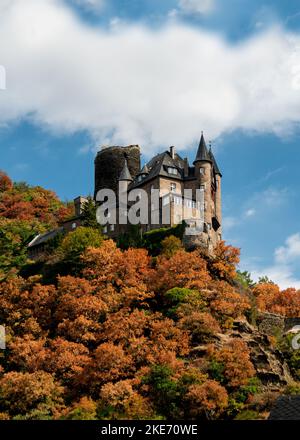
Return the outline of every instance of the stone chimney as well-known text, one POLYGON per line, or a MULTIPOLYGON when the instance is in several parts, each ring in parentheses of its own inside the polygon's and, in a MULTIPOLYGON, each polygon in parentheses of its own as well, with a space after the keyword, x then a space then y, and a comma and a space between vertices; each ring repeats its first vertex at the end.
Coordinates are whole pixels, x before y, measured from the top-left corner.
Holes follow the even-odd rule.
POLYGON ((184 177, 188 177, 189 173, 189 166, 188 159, 186 158, 184 158, 184 177))
POLYGON ((77 218, 78 217, 82 214, 83 207, 86 202, 87 202, 87 198, 80 196, 74 199, 75 214, 77 218))
POLYGON ((176 147, 172 146, 170 148, 170 154, 172 159, 175 159, 175 148, 176 147))

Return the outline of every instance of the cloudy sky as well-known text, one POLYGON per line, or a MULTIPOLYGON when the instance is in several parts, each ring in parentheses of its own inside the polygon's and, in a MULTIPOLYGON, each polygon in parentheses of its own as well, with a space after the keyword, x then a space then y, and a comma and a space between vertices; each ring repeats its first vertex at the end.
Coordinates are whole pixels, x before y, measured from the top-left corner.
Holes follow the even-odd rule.
POLYGON ((268 275, 283 287, 293 285, 300 288, 300 194, 299 189, 300 131, 300 5, 298 0, 139 0, 0 0, 0 63, 6 70, 6 90, 0 91, 0 166, 16 180, 23 180, 55 190, 64 200, 93 192, 93 157, 101 145, 120 144, 141 144, 145 161, 153 154, 174 145, 184 155, 193 160, 201 129, 211 141, 223 173, 224 238, 242 249, 241 269, 250 270, 254 276, 268 275))

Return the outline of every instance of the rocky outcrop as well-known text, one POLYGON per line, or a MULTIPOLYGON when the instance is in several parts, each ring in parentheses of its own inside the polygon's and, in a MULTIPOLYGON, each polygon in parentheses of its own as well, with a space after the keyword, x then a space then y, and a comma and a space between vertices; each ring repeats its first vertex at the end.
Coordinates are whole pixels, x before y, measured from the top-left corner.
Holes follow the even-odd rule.
POLYGON ((235 338, 241 339, 246 342, 250 350, 251 360, 255 368, 258 377, 264 386, 271 390, 275 390, 281 388, 286 385, 293 383, 293 379, 283 355, 279 350, 272 346, 267 335, 261 333, 258 329, 251 325, 245 320, 236 320, 233 324, 233 328, 225 334, 217 334, 218 340, 217 344, 220 348, 227 342, 235 338))

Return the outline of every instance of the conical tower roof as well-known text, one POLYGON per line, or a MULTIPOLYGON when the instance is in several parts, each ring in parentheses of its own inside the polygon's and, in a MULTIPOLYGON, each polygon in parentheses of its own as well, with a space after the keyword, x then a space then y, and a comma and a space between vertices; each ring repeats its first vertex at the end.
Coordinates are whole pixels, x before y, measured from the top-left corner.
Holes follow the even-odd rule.
POLYGON ((212 160, 207 149, 206 143, 204 137, 203 133, 202 131, 201 137, 198 148, 195 160, 194 159, 194 164, 199 161, 205 161, 212 162, 212 160))
POLYGON ((119 177, 119 181, 133 181, 132 177, 128 168, 127 160, 125 157, 124 165, 119 177))
POLYGON ((149 174, 149 170, 146 164, 145 164, 142 169, 139 173, 138 175, 147 175, 149 174))
POLYGON ((210 147, 209 154, 209 155, 212 161, 214 170, 215 170, 215 174, 217 174, 221 176, 222 178, 222 175, 219 168, 215 158, 211 149, 210 147))

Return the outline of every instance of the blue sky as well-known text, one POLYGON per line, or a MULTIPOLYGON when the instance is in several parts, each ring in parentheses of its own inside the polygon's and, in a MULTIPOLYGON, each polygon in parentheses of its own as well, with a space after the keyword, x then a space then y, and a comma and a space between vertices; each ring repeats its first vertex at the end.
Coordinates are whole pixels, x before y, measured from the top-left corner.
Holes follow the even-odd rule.
POLYGON ((267 274, 284 287, 291 285, 300 286, 299 164, 300 160, 300 5, 298 0, 282 1, 276 0, 32 0, 0 0, 0 62, 7 70, 7 89, 0 92, 0 167, 16 180, 22 180, 54 190, 63 200, 93 192, 93 159, 99 145, 140 143, 145 161, 154 153, 173 145, 192 160, 201 130, 211 139, 223 176, 224 239, 242 249, 241 269, 251 270, 256 277, 267 274))

